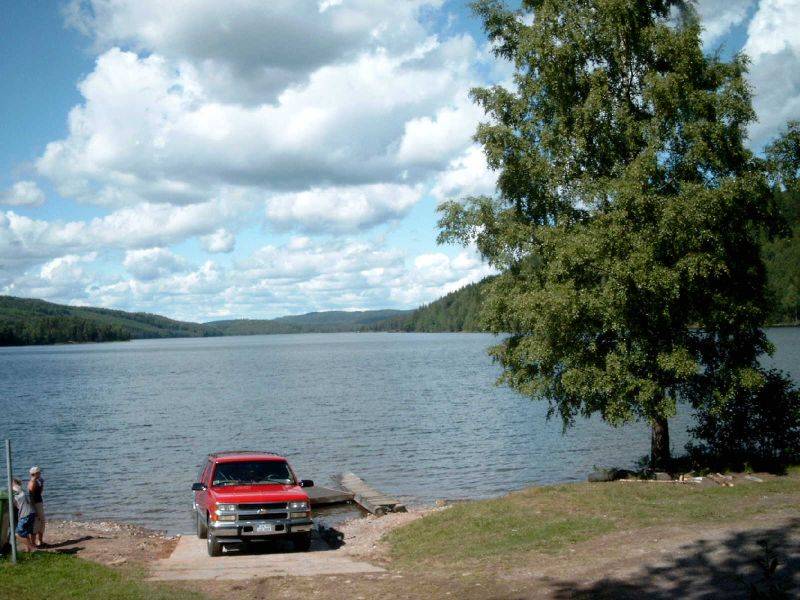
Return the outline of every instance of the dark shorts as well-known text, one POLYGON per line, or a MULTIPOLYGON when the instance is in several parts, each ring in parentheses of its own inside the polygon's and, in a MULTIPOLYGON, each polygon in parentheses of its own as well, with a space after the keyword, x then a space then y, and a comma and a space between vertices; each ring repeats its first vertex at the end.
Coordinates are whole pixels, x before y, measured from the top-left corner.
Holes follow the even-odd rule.
POLYGON ((17 535, 23 538, 26 538, 32 535, 36 518, 36 513, 31 513, 28 515, 20 519, 17 525, 16 530, 17 535))

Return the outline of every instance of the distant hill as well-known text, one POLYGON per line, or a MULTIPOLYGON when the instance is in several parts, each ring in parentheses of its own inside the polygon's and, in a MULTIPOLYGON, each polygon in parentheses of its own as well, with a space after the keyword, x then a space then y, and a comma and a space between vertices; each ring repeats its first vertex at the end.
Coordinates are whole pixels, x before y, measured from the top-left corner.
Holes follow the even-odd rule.
POLYGON ((221 332, 225 335, 252 335, 298 333, 323 333, 368 330, 375 324, 391 319, 401 319, 414 311, 408 310, 373 310, 369 311, 334 311, 314 312, 301 315, 288 316, 265 320, 243 319, 215 321, 204 324, 221 332))
POLYGON ((201 324, 173 320, 162 316, 146 313, 136 313, 100 308, 67 306, 34 299, 0 296, 0 346, 81 342, 123 341, 137 338, 196 337, 222 335, 219 331, 201 324))
POLYGON ((367 327, 369 331, 437 332, 470 332, 483 331, 480 322, 480 306, 482 290, 491 277, 487 277, 482 281, 465 286, 413 311, 384 320, 367 327))

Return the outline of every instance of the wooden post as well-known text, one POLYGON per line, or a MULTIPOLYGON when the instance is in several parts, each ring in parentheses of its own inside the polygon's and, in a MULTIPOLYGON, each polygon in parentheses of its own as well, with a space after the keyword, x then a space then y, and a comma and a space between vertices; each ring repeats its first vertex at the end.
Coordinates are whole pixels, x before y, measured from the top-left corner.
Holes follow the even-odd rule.
POLYGON ((11 558, 13 565, 17 562, 16 539, 14 513, 13 487, 12 476, 11 441, 7 438, 5 443, 6 451, 7 481, 8 492, 9 532, 11 551, 11 558))

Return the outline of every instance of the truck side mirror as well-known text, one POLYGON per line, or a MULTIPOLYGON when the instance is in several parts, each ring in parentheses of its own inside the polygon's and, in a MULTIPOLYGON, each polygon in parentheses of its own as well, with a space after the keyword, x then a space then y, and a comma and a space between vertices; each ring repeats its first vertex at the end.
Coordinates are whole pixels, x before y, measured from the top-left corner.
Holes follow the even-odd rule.
POLYGON ((305 479, 307 480, 301 480, 300 482, 300 486, 306 488, 315 486, 313 480, 309 480, 305 479))
POLYGON ((192 491, 203 491, 207 489, 205 485, 202 483, 196 482, 198 483, 193 483, 191 487, 192 491))

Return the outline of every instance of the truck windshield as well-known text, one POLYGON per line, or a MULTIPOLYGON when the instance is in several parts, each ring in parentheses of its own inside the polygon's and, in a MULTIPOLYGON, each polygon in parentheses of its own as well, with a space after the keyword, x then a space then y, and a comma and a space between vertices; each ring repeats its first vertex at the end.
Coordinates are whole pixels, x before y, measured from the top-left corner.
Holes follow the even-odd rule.
POLYGON ((265 484, 269 483, 284 484, 293 484, 293 478, 287 463, 283 461, 242 461, 221 463, 216 466, 212 482, 213 486, 244 484, 265 484))

